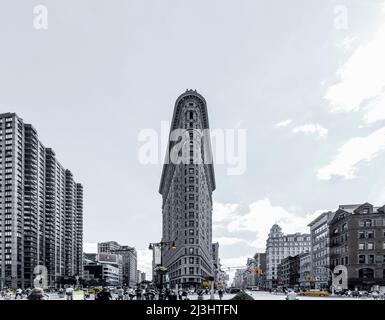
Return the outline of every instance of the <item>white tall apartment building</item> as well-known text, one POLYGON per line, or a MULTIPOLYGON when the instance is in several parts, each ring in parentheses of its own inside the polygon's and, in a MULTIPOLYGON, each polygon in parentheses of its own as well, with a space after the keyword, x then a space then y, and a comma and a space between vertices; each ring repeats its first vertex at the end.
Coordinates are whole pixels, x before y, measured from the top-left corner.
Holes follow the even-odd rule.
POLYGON ((2 113, 0 117, 0 287, 23 288, 33 286, 34 273, 37 266, 47 267, 48 286, 55 286, 63 276, 81 276, 83 221, 83 193, 81 184, 75 183, 69 170, 65 170, 58 161, 53 150, 45 147, 40 141, 36 130, 32 125, 24 123, 22 119, 14 113, 2 113))
POLYGON ((272 288, 276 286, 278 282, 278 267, 282 260, 287 257, 291 256, 295 256, 301 253, 310 252, 311 248, 311 241, 310 234, 303 234, 299 233, 291 234, 284 235, 281 228, 278 224, 274 224, 270 230, 266 244, 266 284, 267 288, 272 288))

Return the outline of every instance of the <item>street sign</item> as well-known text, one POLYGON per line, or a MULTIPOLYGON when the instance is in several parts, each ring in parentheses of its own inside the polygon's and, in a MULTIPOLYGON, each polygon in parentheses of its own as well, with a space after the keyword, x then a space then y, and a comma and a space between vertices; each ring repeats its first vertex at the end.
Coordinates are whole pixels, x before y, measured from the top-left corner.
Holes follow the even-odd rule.
POLYGON ((161 265, 161 246, 154 245, 153 247, 154 261, 155 266, 160 265, 161 265))

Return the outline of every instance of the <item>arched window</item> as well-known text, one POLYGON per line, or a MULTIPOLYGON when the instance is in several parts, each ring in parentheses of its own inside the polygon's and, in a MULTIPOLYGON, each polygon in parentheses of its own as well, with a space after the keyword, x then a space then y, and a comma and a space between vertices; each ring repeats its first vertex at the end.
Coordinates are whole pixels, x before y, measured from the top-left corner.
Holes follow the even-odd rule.
POLYGON ((359 270, 359 278, 362 279, 373 279, 374 277, 374 270, 370 268, 364 268, 359 270))

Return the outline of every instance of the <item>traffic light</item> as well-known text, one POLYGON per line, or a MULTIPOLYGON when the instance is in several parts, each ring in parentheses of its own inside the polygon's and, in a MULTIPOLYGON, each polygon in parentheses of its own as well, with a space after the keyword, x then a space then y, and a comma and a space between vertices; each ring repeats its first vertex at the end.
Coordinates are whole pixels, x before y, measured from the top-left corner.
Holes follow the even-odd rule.
POLYGON ((263 274, 263 270, 260 268, 256 268, 255 271, 255 273, 260 275, 263 274))

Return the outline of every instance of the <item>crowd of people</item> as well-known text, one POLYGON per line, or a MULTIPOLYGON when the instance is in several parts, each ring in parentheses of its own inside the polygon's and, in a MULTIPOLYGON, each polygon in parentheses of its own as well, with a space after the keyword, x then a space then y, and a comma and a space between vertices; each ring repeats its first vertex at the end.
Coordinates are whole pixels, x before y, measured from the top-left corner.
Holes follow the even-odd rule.
MULTIPOLYGON (((210 294, 210 289, 197 289, 193 290, 184 288, 176 289, 172 289, 166 288, 160 289, 153 287, 144 288, 139 286, 135 288, 126 287, 108 288, 108 287, 89 289, 85 288, 77 291, 82 291, 83 300, 91 299, 91 294, 95 300, 103 301, 110 300, 189 300, 189 296, 192 294, 196 294, 199 300, 203 299, 204 294, 210 294)), ((48 300, 50 296, 45 291, 43 288, 36 288, 23 290, 19 288, 17 290, 13 290, 5 288, 0 292, 0 296, 3 300, 10 299, 16 300, 25 298, 29 300, 48 300)), ((56 290, 50 290, 50 294, 55 294, 58 298, 68 300, 74 300, 75 287, 71 286, 69 286, 56 290)), ((214 292, 216 293, 221 301, 223 297, 224 290, 220 288, 214 292)))
MULTIPOLYGON (((126 288, 118 287, 114 293, 116 300, 189 300, 189 294, 197 294, 199 300, 199 297, 203 297, 204 294, 208 294, 210 293, 209 289, 198 289, 194 291, 189 290, 180 288, 179 290, 175 289, 164 288, 160 290, 152 287, 144 288, 139 287, 135 288, 126 288)), ((100 292, 95 295, 95 300, 109 300, 114 299, 110 292, 109 288, 103 288, 100 292)), ((215 291, 219 295, 219 300, 223 298, 224 291, 221 289, 215 291)))
POLYGON ((6 288, 5 288, 0 292, 0 297, 4 300, 8 300, 13 299, 17 300, 22 299, 25 297, 29 300, 48 300, 49 298, 48 294, 46 294, 42 288, 28 288, 24 290, 20 288, 14 290, 6 288))

